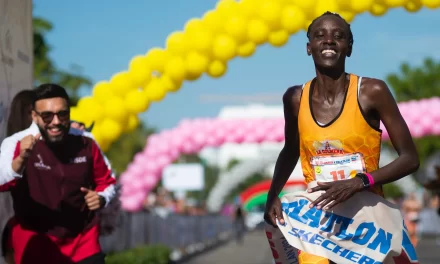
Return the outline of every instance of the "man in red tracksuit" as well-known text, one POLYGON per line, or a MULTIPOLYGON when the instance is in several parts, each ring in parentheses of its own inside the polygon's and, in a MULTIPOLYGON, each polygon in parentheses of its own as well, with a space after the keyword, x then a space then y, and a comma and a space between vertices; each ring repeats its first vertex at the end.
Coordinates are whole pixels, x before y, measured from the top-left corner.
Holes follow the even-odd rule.
POLYGON ((99 231, 96 211, 106 205, 112 197, 107 190, 112 189, 115 182, 99 148, 93 139, 80 135, 69 133, 70 123, 69 98, 64 88, 54 84, 42 84, 35 91, 37 95, 33 106, 32 117, 40 131, 40 135, 29 135, 23 138, 16 146, 12 167, 16 174, 13 179, 0 186, 0 190, 10 190, 14 201, 15 218, 12 227, 10 244, 14 249, 15 264, 45 263, 49 264, 70 264, 74 263, 89 264, 98 264, 105 263, 99 243, 99 231))

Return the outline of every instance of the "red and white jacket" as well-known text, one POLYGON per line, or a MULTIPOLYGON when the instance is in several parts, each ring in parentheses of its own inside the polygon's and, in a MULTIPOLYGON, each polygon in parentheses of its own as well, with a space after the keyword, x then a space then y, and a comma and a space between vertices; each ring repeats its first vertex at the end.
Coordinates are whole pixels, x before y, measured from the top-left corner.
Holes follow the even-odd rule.
POLYGON ((63 148, 52 149, 47 146, 44 141, 37 141, 22 173, 17 173, 12 170, 12 160, 19 155, 20 145, 20 140, 30 134, 38 134, 38 128, 34 123, 29 129, 19 132, 4 140, 1 147, 0 166, 0 191, 11 191, 13 197, 15 216, 21 225, 35 231, 58 237, 73 237, 97 224, 96 213, 88 211, 85 205, 84 195, 79 188, 84 187, 95 190, 109 202, 115 194, 115 179, 110 168, 96 142, 84 132, 76 130, 71 130, 63 148))

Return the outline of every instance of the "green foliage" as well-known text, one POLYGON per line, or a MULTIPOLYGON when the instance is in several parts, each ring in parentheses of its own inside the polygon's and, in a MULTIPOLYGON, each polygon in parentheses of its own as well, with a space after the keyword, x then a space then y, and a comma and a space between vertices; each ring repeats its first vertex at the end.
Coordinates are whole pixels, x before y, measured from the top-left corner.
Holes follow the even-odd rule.
POLYGON ((386 79, 395 92, 397 101, 408 101, 408 100, 428 98, 440 95, 440 63, 435 61, 431 58, 426 58, 421 66, 412 67, 407 63, 402 63, 399 74, 393 73, 388 75, 386 79))
POLYGON ((143 246, 129 250, 121 252, 111 254, 106 257, 106 263, 109 264, 166 264, 170 263, 170 257, 171 251, 168 247, 161 245, 153 245, 149 246, 143 246))
POLYGON ((51 32, 53 26, 51 22, 41 17, 34 17, 33 22, 34 70, 34 85, 37 86, 42 83, 56 83, 67 89, 71 98, 72 105, 76 105, 79 98, 78 91, 81 87, 89 87, 93 84, 90 79, 82 74, 81 66, 76 65, 72 65, 68 71, 59 69, 50 57, 50 53, 52 49, 50 45, 48 44, 46 34, 51 32))
POLYGON ((128 165, 132 160, 135 154, 142 151, 145 145, 147 137, 156 131, 152 128, 148 128, 141 123, 133 132, 127 134, 123 134, 115 143, 113 143, 106 153, 106 155, 109 159, 111 161, 112 167, 116 172, 118 174, 124 171, 128 165))
MULTIPOLYGON (((431 97, 440 95, 440 62, 436 61, 431 58, 426 58, 421 66, 411 66, 407 63, 403 63, 400 68, 400 73, 393 73, 388 75, 386 79, 394 91, 396 98, 398 102, 416 99, 430 98, 431 97)), ((423 164, 427 157, 434 153, 436 149, 440 149, 440 141, 438 136, 431 136, 418 139, 414 139, 416 145, 420 156, 421 163, 423 164)), ((432 111, 437 111, 437 109, 432 109, 432 111)), ((391 142, 386 144, 391 145, 391 142)))
POLYGON ((383 187, 384 194, 385 198, 400 198, 404 196, 404 194, 401 190, 396 184, 390 183, 389 184, 385 184, 383 187))

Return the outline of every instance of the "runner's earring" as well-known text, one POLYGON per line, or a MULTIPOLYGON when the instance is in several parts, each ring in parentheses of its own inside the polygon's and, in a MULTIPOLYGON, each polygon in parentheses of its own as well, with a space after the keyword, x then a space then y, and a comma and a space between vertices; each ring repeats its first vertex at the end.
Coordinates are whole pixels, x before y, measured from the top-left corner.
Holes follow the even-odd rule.
POLYGON ((308 56, 312 55, 311 54, 311 51, 309 50, 307 50, 308 56))

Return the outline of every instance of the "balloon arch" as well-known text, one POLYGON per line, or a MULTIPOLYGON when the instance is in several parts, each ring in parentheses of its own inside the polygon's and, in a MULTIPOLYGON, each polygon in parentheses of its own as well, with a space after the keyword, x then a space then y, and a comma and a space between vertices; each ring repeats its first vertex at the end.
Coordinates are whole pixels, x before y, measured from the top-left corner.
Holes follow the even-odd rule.
POLYGON ((350 23, 357 15, 368 12, 374 16, 383 16, 389 9, 403 7, 409 12, 417 12, 423 7, 434 9, 440 7, 440 0, 265 0, 220 0, 214 9, 208 11, 200 18, 191 18, 185 25, 183 30, 171 33, 166 40, 164 48, 154 47, 145 54, 135 56, 130 62, 126 70, 116 73, 107 81, 101 81, 95 84, 92 95, 81 98, 76 106, 71 109, 72 119, 88 124, 96 120, 96 126, 92 133, 104 151, 125 132, 130 132, 139 125, 138 115, 146 111, 151 103, 161 101, 168 93, 177 92, 185 81, 195 81, 205 74, 213 78, 219 78, 226 73, 229 61, 237 57, 245 58, 253 55, 258 46, 268 43, 274 47, 281 47, 288 42, 289 36, 307 28, 313 19, 327 11, 337 12, 350 23))
MULTIPOLYGON (((122 191, 121 199, 124 210, 133 211, 139 210, 145 197, 159 181, 164 168, 183 154, 197 153, 205 147, 218 147, 226 143, 247 143, 280 142, 284 141, 284 119, 232 119, 228 120, 216 119, 195 119, 182 121, 179 126, 171 130, 167 130, 149 137, 144 151, 136 155, 133 161, 121 176, 122 191)), ((412 136, 417 138, 429 135, 440 135, 440 112, 432 109, 440 109, 440 97, 436 97, 429 99, 400 103, 399 108, 410 129, 412 136)), ((389 140, 389 135, 381 124, 383 140, 389 140)))

